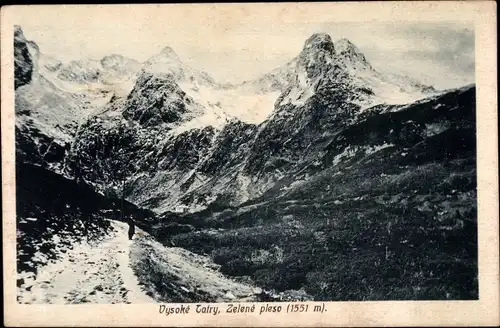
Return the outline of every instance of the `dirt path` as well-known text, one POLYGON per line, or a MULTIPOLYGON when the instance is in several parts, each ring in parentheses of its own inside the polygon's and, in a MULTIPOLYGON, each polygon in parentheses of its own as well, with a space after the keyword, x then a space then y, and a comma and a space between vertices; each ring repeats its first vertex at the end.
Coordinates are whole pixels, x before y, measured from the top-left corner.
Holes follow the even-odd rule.
POLYGON ((128 224, 112 220, 113 231, 101 240, 90 243, 76 243, 67 248, 61 248, 59 259, 39 268, 37 276, 33 274, 21 275, 25 283, 18 288, 18 302, 25 304, 63 304, 96 303, 105 304, 128 303, 140 304, 162 302, 243 301, 254 301, 256 296, 262 290, 249 284, 235 281, 220 273, 217 266, 208 257, 195 254, 182 248, 165 247, 148 234, 137 228, 133 241, 128 239, 128 224))
POLYGON ((26 284, 19 291, 19 302, 27 304, 38 303, 60 304, 89 303, 111 304, 118 303, 151 303, 156 302, 144 292, 130 266, 129 253, 133 241, 128 240, 127 234, 128 224, 112 221, 113 229, 112 233, 99 242, 91 244, 87 243, 75 244, 73 249, 67 249, 62 258, 39 269, 36 279, 32 276, 25 277, 26 284))
POLYGON ((237 281, 227 277, 219 272, 219 267, 209 257, 196 254, 180 247, 165 247, 151 236, 140 230, 134 239, 130 257, 134 271, 150 294, 159 302, 232 302, 257 301, 256 295, 262 292, 262 289, 251 284, 237 281))

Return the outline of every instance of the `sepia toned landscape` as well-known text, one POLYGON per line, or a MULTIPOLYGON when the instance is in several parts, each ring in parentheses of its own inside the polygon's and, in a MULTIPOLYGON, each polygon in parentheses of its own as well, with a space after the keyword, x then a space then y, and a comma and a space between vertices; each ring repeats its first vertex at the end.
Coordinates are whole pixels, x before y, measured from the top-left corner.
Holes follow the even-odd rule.
MULTIPOLYGON (((439 87, 399 73, 380 70, 354 41, 323 32, 313 33, 300 42, 300 50, 275 68, 253 79, 236 82, 218 81, 208 72, 190 66, 169 44, 158 44, 159 51, 144 61, 113 53, 100 58, 76 58, 64 61, 50 55, 18 25, 14 31, 17 230, 17 302, 27 304, 294 301, 431 300, 478 300, 477 227, 476 96, 474 70, 464 69, 470 82, 439 87), (132 239, 127 238, 131 218, 136 225, 132 239)), ((474 34, 469 30, 457 32, 457 50, 474 51, 474 34)), ((454 70, 467 65, 452 53, 439 52, 454 70)), ((423 51, 418 62, 435 60, 423 51)))

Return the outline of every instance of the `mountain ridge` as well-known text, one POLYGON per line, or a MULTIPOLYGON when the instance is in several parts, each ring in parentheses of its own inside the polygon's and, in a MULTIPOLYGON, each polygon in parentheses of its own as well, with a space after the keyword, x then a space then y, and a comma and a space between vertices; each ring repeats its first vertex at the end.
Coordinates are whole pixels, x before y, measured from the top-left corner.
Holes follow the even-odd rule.
MULTIPOLYGON (((190 206, 200 209, 221 197, 229 197, 231 204, 237 204, 262 194, 283 178, 282 169, 293 175, 300 161, 316 161, 315 154, 322 151, 322 141, 332 137, 337 129, 364 119, 366 107, 389 106, 377 102, 369 81, 386 82, 371 66, 357 47, 345 38, 334 42, 328 34, 320 33, 308 38, 298 56, 283 66, 250 83, 258 89, 257 94, 246 84, 222 88, 210 77, 185 65, 171 47, 165 46, 140 69, 137 62, 118 55, 111 55, 93 63, 117 71, 124 65, 131 65, 136 68, 128 78, 128 91, 119 95, 112 89, 104 89, 98 97, 100 105, 89 111, 87 117, 71 123, 73 129, 57 166, 64 175, 82 177, 99 189, 118 188, 124 178, 115 179, 114 169, 126 174, 126 185, 130 185, 130 199, 141 204, 158 204, 160 211, 190 206), (216 172, 222 158, 233 163, 231 167, 224 166, 224 172, 216 172), (176 165, 166 164, 169 158, 186 157, 176 165), (252 110, 260 116, 251 115, 252 102, 264 100, 252 110), (151 187, 170 180, 166 188, 151 187), (108 154, 94 148, 98 146, 108 148, 108 154), (227 105, 234 101, 240 105, 238 109, 227 105), (176 149, 185 149, 185 155, 181 156, 176 149), (118 168, 124 160, 131 163, 118 168), (196 148, 199 141, 206 149, 196 148), (217 144, 228 144, 223 149, 217 144), (150 190, 141 194, 140 190, 150 190), (359 75, 360 71, 368 74, 359 75), (323 134, 318 140, 318 133, 323 134)), ((97 82, 102 73, 79 80, 97 82)))

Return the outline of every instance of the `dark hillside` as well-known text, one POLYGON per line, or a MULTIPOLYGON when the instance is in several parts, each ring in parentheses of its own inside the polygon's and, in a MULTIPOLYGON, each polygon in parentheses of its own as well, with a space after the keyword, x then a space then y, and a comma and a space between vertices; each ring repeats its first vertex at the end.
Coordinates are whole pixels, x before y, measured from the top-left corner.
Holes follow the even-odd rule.
MULTIPOLYGON (((309 179, 284 181, 281 188, 270 190, 262 196, 238 207, 221 209, 209 208, 202 212, 185 216, 179 223, 188 224, 193 231, 173 231, 159 238, 199 253, 210 254, 224 273, 234 276, 249 276, 263 287, 283 291, 303 288, 318 300, 374 300, 403 299, 412 300, 477 299, 477 240, 475 91, 473 87, 392 112, 376 114, 346 128, 337 134, 329 145, 320 167, 309 168, 316 172, 309 179)), ((168 222, 176 218, 165 215, 168 222)))
MULTIPOLYGON (((97 193, 89 186, 83 183, 78 184, 73 180, 69 180, 55 173, 34 165, 22 163, 18 163, 16 169, 17 235, 18 243, 17 272, 28 271, 36 271, 36 267, 56 258, 57 248, 64 246, 71 248, 71 244, 84 240, 92 242, 98 240, 111 229, 108 219, 121 220, 121 203, 119 199, 111 199, 97 193)), ((132 215, 141 222, 154 215, 150 211, 141 209, 124 200, 123 207, 125 215, 132 215)), ((138 222, 139 227, 144 223, 138 222)))

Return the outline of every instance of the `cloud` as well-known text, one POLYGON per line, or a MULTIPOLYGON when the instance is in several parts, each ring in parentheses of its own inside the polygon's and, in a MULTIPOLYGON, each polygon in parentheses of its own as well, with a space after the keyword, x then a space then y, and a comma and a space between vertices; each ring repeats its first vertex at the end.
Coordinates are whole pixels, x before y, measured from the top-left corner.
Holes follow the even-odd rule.
POLYGON ((414 77, 424 83, 433 85, 439 88, 450 88, 474 82, 475 64, 475 44, 473 24, 469 22, 443 22, 409 23, 394 22, 390 23, 383 23, 373 28, 371 38, 360 39, 360 47, 367 57, 376 68, 383 71, 396 72, 414 77))
POLYGON ((459 86, 474 81, 475 60, 474 55, 474 31, 473 24, 467 21, 433 22, 392 22, 347 22, 339 23, 335 22, 280 25, 275 25, 267 31, 264 26, 254 30, 256 35, 264 36, 268 33, 274 37, 262 36, 260 41, 266 49, 280 50, 283 57, 291 58, 299 52, 305 39, 314 32, 328 32, 334 40, 346 37, 358 46, 378 70, 409 75, 439 88, 447 88, 459 86), (286 38, 286 42, 280 41, 286 38))

